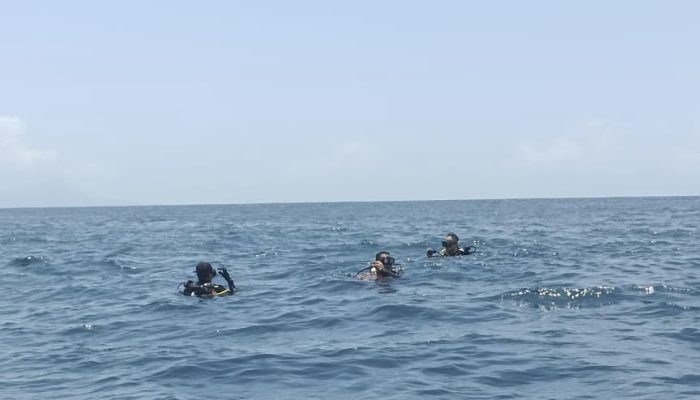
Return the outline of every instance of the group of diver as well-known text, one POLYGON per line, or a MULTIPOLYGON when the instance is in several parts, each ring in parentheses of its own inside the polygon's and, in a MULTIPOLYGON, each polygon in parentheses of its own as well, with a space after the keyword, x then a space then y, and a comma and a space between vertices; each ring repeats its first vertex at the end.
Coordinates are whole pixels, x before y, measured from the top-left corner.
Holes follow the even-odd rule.
MULTIPOLYGON (((180 290, 184 295, 205 298, 230 295, 238 291, 226 267, 218 268, 219 275, 227 282, 228 287, 211 282, 218 273, 209 262, 199 262, 196 266, 195 272, 197 276, 197 282, 190 280, 180 285, 180 290)), ((381 280, 389 278, 398 278, 403 270, 400 264, 396 264, 395 258, 391 256, 390 251, 381 251, 375 254, 375 260, 371 262, 369 266, 357 272, 354 277, 363 280, 381 280)), ((468 255, 477 251, 475 246, 460 247, 459 238, 455 233, 449 232, 441 243, 443 248, 439 251, 429 247, 426 252, 426 257, 446 257, 468 255)))

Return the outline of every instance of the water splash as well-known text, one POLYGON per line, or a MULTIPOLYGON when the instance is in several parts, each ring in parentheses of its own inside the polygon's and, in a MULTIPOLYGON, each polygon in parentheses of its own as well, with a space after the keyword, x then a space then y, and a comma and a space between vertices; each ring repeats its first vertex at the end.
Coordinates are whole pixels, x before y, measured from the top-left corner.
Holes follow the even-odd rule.
POLYGON ((693 289, 683 287, 671 286, 663 284, 652 284, 648 285, 634 285, 630 288, 634 291, 643 292, 648 295, 654 294, 658 292, 677 293, 693 293, 693 289))
POLYGON ((573 288, 569 287, 549 288, 545 287, 537 288, 525 288, 505 293, 501 296, 501 300, 513 300, 517 302, 521 305, 528 305, 550 307, 559 307, 574 308, 605 305, 614 303, 621 293, 621 289, 610 286, 600 286, 596 287, 573 288))

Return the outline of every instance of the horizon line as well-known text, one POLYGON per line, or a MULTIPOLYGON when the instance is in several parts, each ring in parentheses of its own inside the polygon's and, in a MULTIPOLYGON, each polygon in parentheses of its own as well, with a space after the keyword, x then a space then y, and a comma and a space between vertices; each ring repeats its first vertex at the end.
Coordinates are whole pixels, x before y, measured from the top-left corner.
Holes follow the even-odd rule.
POLYGON ((628 199, 659 198, 685 198, 700 197, 697 193, 696 195, 641 195, 619 196, 600 196, 544 197, 515 197, 493 198, 451 199, 433 199, 411 200, 348 200, 326 201, 272 201, 228 203, 196 203, 174 204, 128 204, 96 205, 77 205, 55 206, 18 206, 0 207, 1 210, 44 209, 63 209, 86 208, 125 208, 148 207, 181 207, 204 206, 229 206, 262 205, 311 204, 335 204, 368 203, 429 202, 484 201, 515 201, 538 200, 581 200, 604 199, 628 199))

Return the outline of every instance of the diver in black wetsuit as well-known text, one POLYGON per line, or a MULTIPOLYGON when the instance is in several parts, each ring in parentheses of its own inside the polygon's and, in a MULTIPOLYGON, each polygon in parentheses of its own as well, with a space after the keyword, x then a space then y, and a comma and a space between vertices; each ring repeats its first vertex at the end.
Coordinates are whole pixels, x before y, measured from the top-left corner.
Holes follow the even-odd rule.
POLYGON ((388 251, 381 251, 375 254, 375 259, 370 266, 358 272, 355 277, 363 280, 374 279, 380 280, 391 277, 398 278, 402 271, 399 264, 395 264, 395 258, 391 256, 388 251))
POLYGON ((472 254, 476 251, 476 247, 472 246, 467 246, 463 248, 459 247, 459 237, 455 233, 449 232, 446 236, 442 243, 443 249, 438 252, 432 248, 428 248, 426 252, 427 257, 431 257, 435 255, 443 257, 455 256, 472 254))
POLYGON ((183 284, 183 288, 182 293, 187 296, 194 296, 206 298, 233 294, 237 289, 226 268, 222 267, 218 269, 220 274, 227 282, 228 288, 217 284, 213 284, 212 281, 217 274, 209 262, 199 262, 196 267, 196 272, 198 279, 197 284, 190 280, 183 284))

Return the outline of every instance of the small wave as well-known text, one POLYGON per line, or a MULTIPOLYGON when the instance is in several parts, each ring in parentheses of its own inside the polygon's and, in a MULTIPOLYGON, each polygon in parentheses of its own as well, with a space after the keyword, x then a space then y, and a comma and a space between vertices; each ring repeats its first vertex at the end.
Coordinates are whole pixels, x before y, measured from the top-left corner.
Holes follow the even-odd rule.
POLYGON ((664 333, 659 335, 691 343, 700 343, 700 330, 693 328, 684 328, 677 332, 664 333))
POLYGON ((700 384, 700 375, 696 374, 686 374, 679 377, 671 376, 666 376, 655 378, 658 380, 668 384, 688 385, 693 386, 700 384))
POLYGON ((636 313, 636 315, 648 320, 657 317, 669 317, 679 315, 688 311, 697 311, 697 307, 682 305, 671 302, 664 301, 658 302, 648 300, 643 302, 645 307, 636 313))
POLYGON ((132 246, 125 246, 117 250, 110 252, 106 257, 110 258, 119 256, 131 253, 134 249, 132 246))
POLYGON ((121 271, 132 272, 136 271, 137 268, 133 265, 128 264, 134 264, 129 261, 117 258, 105 258, 93 264, 93 267, 102 269, 103 268, 106 270, 117 269, 121 271))
POLYGON ((427 375, 431 375, 452 376, 459 377, 467 375, 472 371, 479 367, 471 364, 455 363, 450 363, 443 365, 430 367, 422 369, 422 372, 427 375))
POLYGON ((280 324, 258 324, 256 325, 251 325, 238 328, 231 330, 231 332, 235 332, 237 336, 238 335, 243 336, 249 335, 247 336, 259 337, 266 334, 274 334, 280 332, 288 331, 293 330, 287 326, 280 324))
POLYGON ((652 294, 658 292, 685 293, 692 293, 694 289, 688 288, 671 286, 660 284, 654 285, 633 285, 632 290, 640 292, 644 292, 646 294, 652 294))
POLYGON ((442 317, 443 312, 434 308, 400 304, 395 305, 387 304, 375 308, 371 311, 371 315, 375 318, 382 320, 393 319, 409 319, 414 320, 418 318, 422 318, 433 321, 438 320, 442 317))
POLYGON ((518 290, 505 293, 501 296, 501 300, 514 300, 524 304, 530 304, 534 306, 557 307, 561 306, 571 308, 576 308, 586 306, 597 306, 611 304, 615 301, 621 290, 615 287, 600 286, 598 287, 574 288, 567 287, 555 288, 525 288, 518 290))
POLYGON ((25 257, 13 259, 10 263, 10 265, 21 266, 26 266, 38 264, 43 264, 47 260, 45 257, 41 256, 34 256, 30 255, 25 257))

